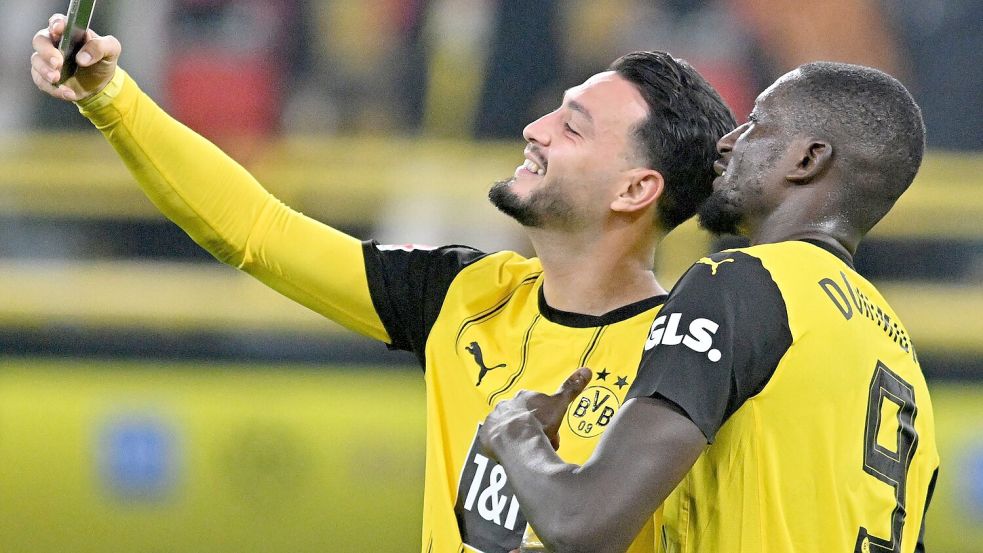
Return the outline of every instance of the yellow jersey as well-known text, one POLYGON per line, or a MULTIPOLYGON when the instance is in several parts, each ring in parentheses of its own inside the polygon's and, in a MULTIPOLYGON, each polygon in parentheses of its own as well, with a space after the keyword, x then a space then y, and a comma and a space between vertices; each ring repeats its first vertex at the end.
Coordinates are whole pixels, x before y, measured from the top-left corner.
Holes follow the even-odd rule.
MULTIPOLYGON (((653 297, 596 317, 552 309, 544 299, 542 267, 537 259, 527 259, 513 252, 483 253, 460 245, 426 250, 414 246, 395 247, 366 242, 364 258, 375 308, 392 338, 391 347, 414 351, 425 369, 427 396, 426 480, 424 502, 424 551, 471 551, 507 553, 517 548, 527 524, 503 468, 483 455, 476 438, 478 429, 495 404, 524 388, 552 393, 579 366, 593 367, 594 379, 569 408, 560 431, 560 456, 567 462, 582 464, 588 459, 602 433, 626 398, 650 323, 665 297, 653 297)), ((628 550, 632 552, 655 551, 656 534, 651 520, 628 550)), ((585 505, 589 509, 604 509, 603 498, 594 505, 585 505)))
MULTIPOLYGON (((595 317, 553 310, 542 298, 543 273, 539 262, 510 252, 487 254, 465 247, 425 248, 364 243, 284 206, 229 156, 164 113, 121 69, 111 83, 100 93, 78 104, 83 114, 95 124, 120 155, 148 197, 165 214, 218 259, 248 273, 293 300, 361 334, 415 354, 424 370, 427 392, 427 432, 422 551, 430 553, 506 553, 517 547, 527 524, 502 468, 479 453, 475 440, 477 429, 496 403, 524 388, 552 393, 578 366, 594 368, 594 381, 569 409, 561 434, 560 456, 569 462, 584 463, 625 398, 639 362, 649 326, 665 297, 653 297, 595 317)), ((631 553, 655 552, 657 536, 653 517, 634 542, 631 553)), ((604 498, 600 498, 586 509, 604 509, 604 498)))
POLYGON ((931 399, 910 338, 903 324, 878 291, 852 268, 851 260, 818 241, 789 241, 721 252, 700 260, 680 280, 651 328, 642 364, 628 397, 660 397, 677 405, 704 432, 710 445, 664 503, 663 548, 670 552, 807 552, 906 553, 923 550, 923 523, 939 465, 931 399))

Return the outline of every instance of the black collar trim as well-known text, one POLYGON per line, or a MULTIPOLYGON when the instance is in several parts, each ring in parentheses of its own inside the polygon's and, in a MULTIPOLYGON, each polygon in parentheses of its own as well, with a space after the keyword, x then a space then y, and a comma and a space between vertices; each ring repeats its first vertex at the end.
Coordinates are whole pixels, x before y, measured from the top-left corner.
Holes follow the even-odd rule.
POLYGON ((818 247, 830 253, 848 265, 851 269, 855 270, 855 269, 852 257, 847 253, 832 246, 825 242, 813 239, 802 239, 801 241, 818 247))
POLYGON ((623 321, 662 304, 666 301, 668 295, 660 295, 651 297, 623 306, 601 315, 590 315, 563 311, 549 306, 545 298, 543 287, 540 286, 538 296, 539 310, 546 319, 554 323, 564 326, 578 328, 587 328, 603 326, 623 321))

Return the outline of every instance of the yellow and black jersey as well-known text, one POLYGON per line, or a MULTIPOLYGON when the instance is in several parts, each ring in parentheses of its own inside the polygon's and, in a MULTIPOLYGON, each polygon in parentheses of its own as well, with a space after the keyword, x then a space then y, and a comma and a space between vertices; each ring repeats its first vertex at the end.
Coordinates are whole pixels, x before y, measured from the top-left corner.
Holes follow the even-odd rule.
MULTIPOLYGON (((484 253, 461 245, 432 249, 384 246, 368 241, 364 246, 365 265, 374 305, 391 338, 391 347, 414 352, 425 369, 428 434, 424 510, 424 551, 506 553, 518 547, 526 522, 503 468, 483 455, 476 440, 477 429, 496 403, 524 389, 552 392, 580 365, 594 368, 595 378, 568 410, 560 435, 560 456, 569 462, 585 463, 609 422, 626 398, 651 321, 665 298, 656 296, 597 317, 551 309, 544 299, 542 269, 537 259, 527 259, 513 252, 484 253)), ((630 552, 655 551, 656 535, 651 521, 637 538, 630 552)), ((599 497, 596 505, 584 505, 584 509, 605 509, 605 500, 599 497)))
POLYGON ((939 464, 932 405, 911 339, 900 320, 877 290, 853 269, 851 262, 820 242, 790 241, 721 252, 700 260, 681 279, 652 325, 641 366, 628 397, 659 397, 678 405, 703 432, 711 444, 665 502, 662 536, 666 552, 921 552, 923 524, 939 464))
MULTIPOLYGON (((361 334, 415 353, 425 370, 428 428, 423 550, 430 553, 507 552, 517 547, 526 524, 503 469, 479 453, 475 443, 476 430, 495 404, 524 388, 552 393, 578 366, 594 368, 595 379, 571 407, 561 432, 560 456, 571 462, 584 462, 621 404, 634 378, 650 323, 665 297, 654 297, 596 317, 561 312, 549 307, 542 297, 542 272, 538 261, 507 252, 487 254, 465 247, 423 248, 383 246, 361 242, 285 206, 261 186, 249 173, 211 144, 167 115, 121 69, 104 91, 78 104, 83 114, 94 123, 116 149, 150 199, 165 214, 218 259, 248 273, 297 302, 361 334)), ((635 553, 656 551, 654 525, 649 523, 630 549, 635 553)), ((582 508, 604 510, 605 497, 582 508)))

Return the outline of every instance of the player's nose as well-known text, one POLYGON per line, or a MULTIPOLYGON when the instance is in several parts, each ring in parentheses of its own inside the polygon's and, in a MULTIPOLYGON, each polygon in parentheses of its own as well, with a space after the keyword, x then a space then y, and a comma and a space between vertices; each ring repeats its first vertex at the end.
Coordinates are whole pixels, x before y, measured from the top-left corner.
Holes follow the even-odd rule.
POLYGON ((522 132, 523 137, 527 142, 534 143, 546 146, 550 144, 549 123, 549 113, 526 125, 522 132))
POLYGON ((720 155, 726 157, 733 149, 734 143, 743 131, 746 125, 741 125, 719 139, 716 145, 717 150, 720 155))

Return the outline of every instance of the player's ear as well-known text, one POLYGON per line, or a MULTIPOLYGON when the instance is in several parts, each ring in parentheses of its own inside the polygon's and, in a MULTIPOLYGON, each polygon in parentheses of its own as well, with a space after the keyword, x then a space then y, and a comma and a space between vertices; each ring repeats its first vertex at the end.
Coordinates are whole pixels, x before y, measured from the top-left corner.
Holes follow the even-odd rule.
POLYGON ((788 181, 798 184, 808 183, 823 173, 831 164, 833 152, 832 146, 828 142, 816 139, 809 139, 803 142, 800 154, 796 158, 796 166, 785 176, 788 181))
POLYGON ((644 210, 661 196, 665 186, 663 176, 656 170, 645 168, 639 168, 632 171, 628 180, 610 206, 613 211, 630 213, 644 210))

